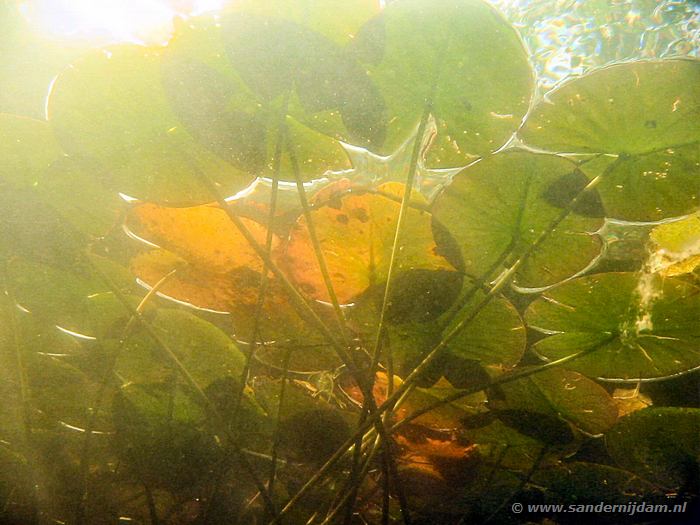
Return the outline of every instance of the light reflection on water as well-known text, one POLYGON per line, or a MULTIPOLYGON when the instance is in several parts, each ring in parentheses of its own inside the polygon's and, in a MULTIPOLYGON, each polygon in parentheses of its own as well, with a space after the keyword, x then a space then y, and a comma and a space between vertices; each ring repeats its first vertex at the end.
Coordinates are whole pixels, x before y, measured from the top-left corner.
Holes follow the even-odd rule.
POLYGON ((666 0, 661 2, 654 0, 488 0, 498 8, 519 31, 532 54, 532 59, 541 87, 548 88, 568 77, 586 72, 591 68, 622 60, 645 58, 663 58, 681 56, 700 57, 700 1, 666 0))

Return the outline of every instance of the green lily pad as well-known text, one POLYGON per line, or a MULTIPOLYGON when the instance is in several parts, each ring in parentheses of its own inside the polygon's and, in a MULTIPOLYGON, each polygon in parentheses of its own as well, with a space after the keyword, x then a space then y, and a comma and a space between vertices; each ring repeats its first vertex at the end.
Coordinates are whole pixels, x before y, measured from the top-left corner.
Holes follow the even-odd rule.
POLYGON ((700 83, 700 62, 692 60, 664 60, 660 61, 641 61, 615 65, 594 71, 582 77, 573 79, 546 94, 545 98, 531 113, 520 132, 521 138, 528 144, 554 152, 603 153, 637 155, 700 141, 700 97, 696 86, 700 83))
POLYGON ((614 460, 621 466, 668 489, 681 490, 687 485, 697 486, 698 474, 700 467, 700 410, 691 408, 670 408, 648 408, 631 414, 622 419, 606 436, 607 448, 614 460))
POLYGON ((506 402, 509 409, 518 409, 553 415, 569 422, 587 434, 600 435, 609 429, 617 420, 618 410, 614 401, 604 388, 579 373, 568 370, 556 368, 539 372, 527 378, 501 386, 506 396, 506 402))
MULTIPOLYGON (((152 321, 153 327, 161 339, 165 342, 198 385, 203 389, 216 380, 228 377, 240 380, 245 364, 245 357, 232 340, 217 327, 187 311, 171 309, 158 309, 152 321)), ((117 362, 116 371, 127 382, 155 382, 166 379, 173 372, 173 365, 163 354, 161 348, 143 331, 129 338, 117 362)))
MULTIPOLYGON (((570 201, 585 185, 586 177, 578 172, 575 164, 561 157, 520 151, 512 151, 488 158, 462 171, 436 200, 433 211, 434 215, 451 233, 461 248, 466 273, 477 276, 514 261, 528 251, 537 240, 561 214, 570 201)), ((543 288, 567 279, 588 268, 601 252, 601 240, 594 234, 602 224, 600 205, 594 192, 585 204, 568 215, 543 242, 538 245, 517 272, 515 283, 522 288, 543 288)))
POLYGON ((120 46, 91 53, 77 61, 57 78, 48 101, 49 121, 64 149, 78 158, 98 163, 109 176, 102 181, 109 189, 141 199, 179 204, 190 204, 210 201, 214 198, 193 174, 195 169, 207 174, 224 187, 236 191, 247 187, 254 177, 236 168, 209 151, 185 130, 170 107, 161 80, 162 49, 134 46, 120 46))
POLYGON ((437 122, 438 136, 428 156, 427 164, 433 167, 462 166, 469 157, 484 155, 502 146, 519 125, 528 108, 534 87, 533 75, 524 46, 516 32, 490 5, 479 0, 410 0, 390 4, 357 35, 352 44, 367 63, 372 77, 386 99, 388 128, 387 138, 378 152, 385 154, 395 150, 410 134, 420 119, 428 99, 437 122))
POLYGON ((699 327, 697 321, 700 310, 700 296, 693 286, 674 278, 651 284, 640 282, 640 275, 631 273, 607 273, 578 278, 549 291, 532 303, 526 312, 526 322, 530 327, 550 335, 532 346, 538 354, 549 360, 559 359, 589 349, 591 353, 572 361, 566 366, 587 376, 615 380, 629 380, 658 379, 689 371, 700 366, 699 327), (645 291, 654 293, 652 300, 642 301, 640 294, 645 291))
MULTIPOLYGON (((284 97, 271 98, 265 95, 275 83, 277 68, 268 69, 271 57, 263 58, 264 50, 258 51, 251 48, 270 45, 275 40, 282 49, 295 49, 298 43, 285 40, 285 34, 272 31, 266 18, 236 12, 226 16, 223 21, 205 16, 195 18, 179 28, 165 51, 162 72, 163 86, 171 108, 191 135, 218 156, 247 173, 269 177, 274 175, 274 159, 280 138, 280 125, 286 126, 279 175, 282 180, 293 181, 295 168, 288 153, 294 152, 302 180, 321 177, 327 170, 339 170, 350 168, 348 159, 339 141, 317 130, 322 120, 317 108, 304 108, 299 103, 291 82, 275 87, 275 94, 290 93, 288 104, 284 104, 284 97)), ((287 28, 288 38, 304 40, 310 34, 323 43, 317 54, 330 47, 334 56, 343 51, 339 46, 321 36, 291 22, 272 18, 270 23, 287 28)), ((345 136, 343 122, 337 121, 339 128, 325 129, 332 135, 345 136)), ((348 93, 359 94, 354 81, 343 87, 348 93)), ((310 67, 315 63, 303 54, 295 58, 310 67)), ((320 75, 329 73, 314 72, 313 76, 323 85, 320 75)), ((344 64, 351 59, 344 56, 335 58, 344 64)), ((332 62, 338 71, 345 66, 332 62)), ((285 70, 291 76, 297 71, 285 70)))
MULTIPOLYGON (((498 375, 515 366, 521 359, 525 350, 526 340, 526 334, 523 322, 515 307, 504 297, 500 296, 489 302, 465 328, 459 331, 456 335, 448 344, 448 350, 454 356, 469 362, 476 361, 492 375, 498 375)), ((483 293, 479 292, 471 300, 461 311, 442 333, 445 334, 458 325, 483 298, 483 293)))
POLYGON ((8 283, 14 293, 17 303, 43 321, 80 333, 92 331, 86 319, 88 313, 86 309, 89 294, 109 291, 105 285, 83 268, 83 273, 73 272, 28 260, 18 258, 12 260, 7 267, 8 283))
POLYGON ((601 178, 596 187, 608 217, 630 221, 659 221, 666 218, 684 215, 697 210, 700 206, 700 141, 691 144, 680 146, 670 146, 662 150, 628 156, 620 156, 610 164, 610 158, 597 159, 582 166, 582 170, 591 178, 600 174, 601 178), (601 164, 606 165, 604 170, 601 164))
POLYGON ((0 181, 21 185, 32 185, 43 172, 51 163, 62 155, 62 151, 55 139, 49 125, 43 121, 12 115, 0 113, 0 181))

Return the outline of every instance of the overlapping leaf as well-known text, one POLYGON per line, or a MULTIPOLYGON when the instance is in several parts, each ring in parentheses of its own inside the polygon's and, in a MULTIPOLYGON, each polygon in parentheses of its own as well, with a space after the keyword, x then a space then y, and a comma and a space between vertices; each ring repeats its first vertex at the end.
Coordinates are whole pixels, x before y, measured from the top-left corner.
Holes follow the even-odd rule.
POLYGON ((544 287, 555 284, 586 269, 601 251, 601 241, 594 233, 602 223, 603 211, 595 193, 581 200, 571 213, 550 233, 550 226, 584 187, 588 181, 572 162, 560 157, 513 150, 488 158, 462 171, 438 198, 433 209, 436 218, 447 227, 460 246, 467 274, 481 276, 487 273, 494 278, 499 267, 510 264, 526 253, 530 254, 525 264, 519 269, 515 281, 518 286, 526 288, 544 287), (533 244, 546 232, 548 236, 533 248, 533 244))
POLYGON ((195 169, 201 171, 235 192, 245 187, 255 178, 212 154, 183 128, 177 117, 170 108, 161 81, 162 50, 135 46, 123 46, 87 54, 58 76, 49 98, 48 107, 49 121, 59 140, 67 152, 79 158, 95 162, 110 175, 103 182, 108 188, 134 197, 172 203, 196 203, 211 200, 211 196, 194 174, 195 169))
MULTIPOLYGON (((319 242, 336 295, 341 303, 348 303, 374 285, 383 283, 387 276, 400 205, 398 201, 376 194, 347 194, 337 202, 331 202, 312 211, 311 215, 319 242)), ((396 275, 409 270, 454 270, 453 266, 441 255, 433 237, 430 213, 409 206, 406 214, 400 247, 396 257, 396 275)), ((301 217, 293 229, 284 256, 285 265, 304 293, 316 299, 326 301, 330 300, 315 254, 308 225, 305 217, 301 217)), ((388 185, 384 188, 390 192, 403 191, 401 185, 388 185)))
POLYGON ((479 0, 410 0, 391 4, 359 31, 351 46, 366 64, 387 103, 388 134, 379 152, 387 153, 396 149, 415 126, 428 102, 438 124, 438 136, 427 160, 432 167, 461 166, 472 156, 486 154, 499 148, 517 128, 528 107, 534 86, 533 75, 522 43, 513 28, 486 3, 479 0))
POLYGON ((534 345, 535 352, 548 359, 557 359, 587 350, 591 353, 574 360, 567 366, 590 377, 629 380, 660 378, 688 371, 700 366, 700 351, 697 319, 700 312, 700 295, 695 287, 677 279, 670 278, 652 285, 640 280, 638 275, 630 273, 606 273, 579 278, 547 292, 530 305, 526 313, 526 322, 532 327, 550 335, 534 345))
MULTIPOLYGON (((520 133, 526 143, 556 152, 601 153, 618 155, 617 160, 604 171, 597 190, 609 216, 625 220, 652 221, 685 214, 697 209, 700 189, 699 165, 700 151, 700 95, 695 87, 700 81, 700 62, 689 60, 663 60, 620 64, 599 70, 565 83, 548 94, 527 119, 520 133)), ((592 170, 590 177, 600 174, 592 170)))

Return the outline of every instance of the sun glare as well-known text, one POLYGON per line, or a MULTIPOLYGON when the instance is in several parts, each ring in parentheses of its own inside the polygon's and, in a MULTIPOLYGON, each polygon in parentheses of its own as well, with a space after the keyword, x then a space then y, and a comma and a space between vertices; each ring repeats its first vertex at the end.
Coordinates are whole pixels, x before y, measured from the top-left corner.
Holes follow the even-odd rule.
POLYGON ((161 44, 167 41, 172 31, 174 17, 178 15, 193 15, 220 9, 226 4, 227 0, 27 0, 20 3, 21 12, 37 30, 53 38, 77 41, 89 41, 95 44, 104 44, 126 42, 145 44, 161 44))

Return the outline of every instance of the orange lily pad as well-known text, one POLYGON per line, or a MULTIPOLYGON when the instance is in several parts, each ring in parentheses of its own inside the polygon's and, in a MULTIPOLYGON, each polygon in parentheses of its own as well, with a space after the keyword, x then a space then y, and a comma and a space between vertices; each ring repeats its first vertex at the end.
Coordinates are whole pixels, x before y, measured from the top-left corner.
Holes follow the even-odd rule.
MULTIPOLYGON (((246 268, 258 272, 262 270, 263 263, 254 250, 221 207, 216 204, 211 204, 182 208, 166 207, 148 203, 135 206, 130 212, 127 221, 127 227, 133 235, 167 250, 201 269, 215 273, 226 273, 239 268, 246 268)), ((259 244, 265 245, 268 228, 257 222, 242 216, 242 221, 259 244)), ((273 251, 278 245, 279 239, 273 236, 273 251)))
MULTIPOLYGON (((341 303, 347 304, 372 286, 386 282, 400 207, 399 201, 376 193, 348 193, 313 210, 311 217, 336 295, 341 303)), ((441 255, 433 237, 430 213, 412 205, 407 211, 396 261, 395 273, 410 270, 454 270, 453 266, 441 255)), ((303 292, 315 299, 325 301, 330 300, 314 250, 306 218, 302 215, 293 228, 284 255, 284 263, 291 276, 303 292)), ((379 186, 379 192, 400 196, 404 187, 396 182, 379 186)))

